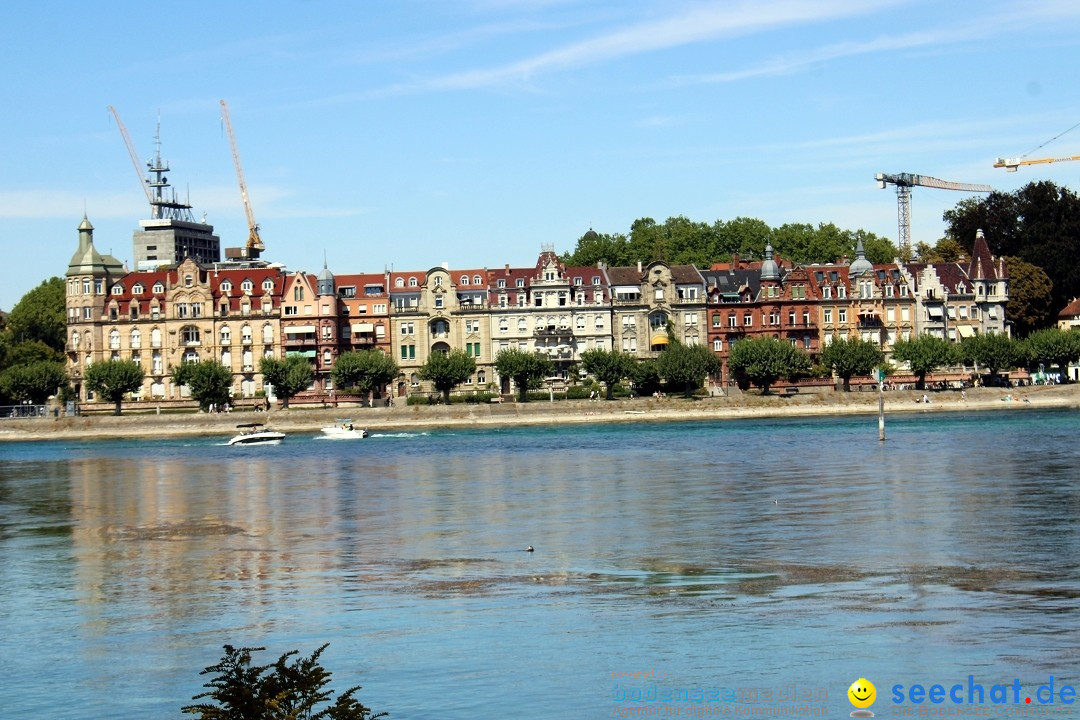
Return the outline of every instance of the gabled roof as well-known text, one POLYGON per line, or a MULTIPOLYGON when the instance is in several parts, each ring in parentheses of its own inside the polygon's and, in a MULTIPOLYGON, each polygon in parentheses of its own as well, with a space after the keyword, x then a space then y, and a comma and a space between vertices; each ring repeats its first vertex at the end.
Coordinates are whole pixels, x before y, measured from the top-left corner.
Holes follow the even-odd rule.
POLYGON ((1070 318, 1080 316, 1080 298, 1075 298, 1058 313, 1058 318, 1070 318))

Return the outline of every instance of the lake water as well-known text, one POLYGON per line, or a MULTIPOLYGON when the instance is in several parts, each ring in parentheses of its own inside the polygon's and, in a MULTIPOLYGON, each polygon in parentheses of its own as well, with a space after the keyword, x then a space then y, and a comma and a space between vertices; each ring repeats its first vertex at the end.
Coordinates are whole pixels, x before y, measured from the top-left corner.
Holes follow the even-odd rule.
POLYGON ((231 448, 210 440, 0 444, 0 633, 6 669, 0 688, 0 718, 177 718, 205 680, 198 671, 220 659, 222 645, 267 646, 258 661, 331 643, 322 658, 338 691, 359 683, 361 702, 394 718, 539 718, 679 715, 703 717, 757 713, 848 716, 847 686, 860 677, 875 682, 877 715, 971 709, 968 683, 982 685, 989 712, 1020 714, 1053 709, 1059 717, 1076 713, 1060 690, 1080 684, 1080 497, 1077 473, 1077 412, 1004 411, 971 415, 927 413, 889 419, 888 441, 878 443, 876 417, 383 433, 352 443, 292 435, 279 447, 231 448), (961 684, 964 705, 892 702, 892 686, 961 684), (1021 685, 1019 704, 989 706, 992 685, 1021 685), (1041 707, 1033 694, 1053 676, 1055 703, 1041 707))

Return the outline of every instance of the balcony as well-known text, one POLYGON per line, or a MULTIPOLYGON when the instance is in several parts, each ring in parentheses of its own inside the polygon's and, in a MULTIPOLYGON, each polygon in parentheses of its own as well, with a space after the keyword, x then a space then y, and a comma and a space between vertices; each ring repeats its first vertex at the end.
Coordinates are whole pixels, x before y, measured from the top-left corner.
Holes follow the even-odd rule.
POLYGON ((546 326, 542 328, 537 328, 534 332, 534 337, 539 338, 551 338, 560 341, 571 342, 574 336, 573 330, 569 327, 546 326))

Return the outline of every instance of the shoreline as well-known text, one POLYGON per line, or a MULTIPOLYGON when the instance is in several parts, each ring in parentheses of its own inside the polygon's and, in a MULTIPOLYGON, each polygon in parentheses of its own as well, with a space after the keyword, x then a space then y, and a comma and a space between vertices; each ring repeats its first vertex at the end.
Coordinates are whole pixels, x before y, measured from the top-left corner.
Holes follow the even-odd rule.
MULTIPOLYGON (((472 427, 504 427, 632 422, 659 422, 874 415, 878 412, 877 392, 855 391, 848 393, 830 390, 822 393, 807 393, 795 396, 744 394, 737 396, 689 400, 677 397, 597 401, 582 400, 476 405, 315 408, 301 407, 267 413, 239 412, 212 415, 199 412, 160 415, 128 409, 123 416, 103 415, 0 420, 0 442, 213 436, 228 437, 235 434, 237 424, 260 421, 284 433, 318 433, 320 428, 342 417, 351 417, 356 425, 376 432, 472 427)), ((927 391, 931 403, 916 402, 924 394, 917 391, 890 391, 885 393, 885 416, 903 413, 1080 408, 1080 384, 1013 388, 971 388, 962 400, 959 390, 927 391)))

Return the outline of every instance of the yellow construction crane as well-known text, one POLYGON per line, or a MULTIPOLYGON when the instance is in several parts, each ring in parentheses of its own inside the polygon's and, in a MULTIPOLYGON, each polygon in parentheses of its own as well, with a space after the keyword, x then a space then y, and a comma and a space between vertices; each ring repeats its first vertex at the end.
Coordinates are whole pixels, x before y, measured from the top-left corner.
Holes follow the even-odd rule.
POLYGON ((890 174, 876 173, 875 178, 880 189, 884 189, 888 183, 896 186, 898 199, 899 249, 902 257, 908 258, 910 251, 910 204, 911 186, 921 186, 971 192, 992 192, 993 188, 988 185, 954 182, 941 180, 933 177, 909 173, 890 174))
POLYGON ((242 198, 248 222, 249 232, 247 247, 248 257, 256 259, 265 248, 259 233, 259 227, 255 219, 249 198, 237 145, 231 122, 227 103, 223 98, 220 102, 222 110, 222 116, 229 138, 242 198))
POLYGON ((997 158, 993 166, 996 168, 1004 168, 1009 172, 1016 172, 1020 166, 1043 164, 1080 160, 1080 155, 1031 159, 1024 159, 1031 153, 1042 148, 1051 143, 1080 126, 1080 122, 1038 146, 1024 155, 1017 158, 997 158))
POLYGON ((1015 158, 1010 159, 1002 158, 997 158, 993 166, 996 168, 1004 168, 1009 172, 1016 172, 1020 166, 1080 160, 1080 155, 1052 158, 1029 159, 1015 158))
POLYGON ((109 105, 108 109, 114 118, 116 122, 125 144, 139 180, 140 184, 146 195, 148 202, 153 208, 153 196, 146 178, 143 174, 141 168, 141 162, 128 132, 117 111, 113 106, 109 105))

